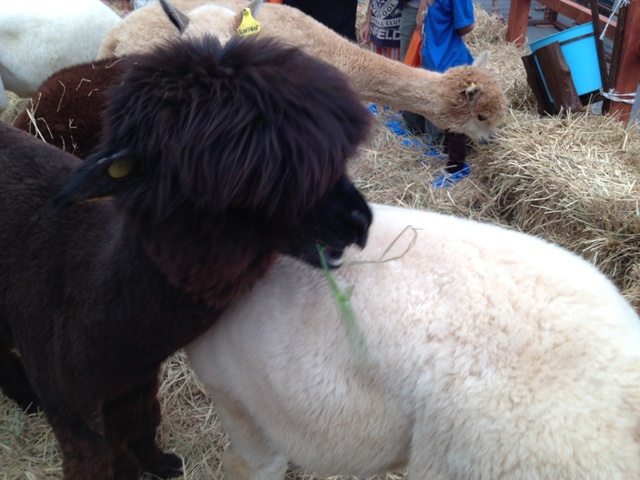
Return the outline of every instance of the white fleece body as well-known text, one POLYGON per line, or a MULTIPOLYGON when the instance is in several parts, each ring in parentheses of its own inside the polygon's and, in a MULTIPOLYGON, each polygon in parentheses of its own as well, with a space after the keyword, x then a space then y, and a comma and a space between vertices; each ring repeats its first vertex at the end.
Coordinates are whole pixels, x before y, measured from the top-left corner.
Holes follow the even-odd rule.
POLYGON ((48 77, 62 68, 95 60, 101 43, 107 32, 120 22, 122 18, 100 0, 0 0, 0 110, 6 108, 6 89, 22 97, 30 97, 48 77))
POLYGON ((282 479, 288 461, 314 473, 367 476, 406 465, 410 480, 514 479, 525 480, 640 480, 640 320, 612 283, 590 264, 563 249, 528 235, 493 226, 429 212, 374 205, 374 221, 366 250, 350 250, 345 265, 331 272, 342 289, 354 286, 350 302, 369 353, 359 356, 349 336, 324 272, 282 257, 264 279, 230 308, 210 330, 186 349, 198 377, 207 385, 231 443, 223 463, 230 479, 282 479), (385 258, 401 257, 388 262, 376 262, 391 244, 385 258))

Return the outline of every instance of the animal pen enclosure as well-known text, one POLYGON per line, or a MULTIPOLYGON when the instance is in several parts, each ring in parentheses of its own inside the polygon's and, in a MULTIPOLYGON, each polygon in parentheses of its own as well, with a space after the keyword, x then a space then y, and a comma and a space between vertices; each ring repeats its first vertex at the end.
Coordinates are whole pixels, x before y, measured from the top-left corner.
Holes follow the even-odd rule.
MULTIPOLYGON (((613 41, 613 49, 607 61, 609 68, 609 86, 618 96, 636 93, 640 79, 640 3, 636 0, 622 1, 620 10, 614 11, 615 4, 608 0, 598 0, 597 5, 598 17, 594 24, 595 33, 604 31, 607 38, 613 41)), ((547 21, 562 29, 567 27, 557 22, 557 14, 563 15, 580 25, 594 20, 590 3, 585 0, 580 0, 580 3, 570 0, 539 0, 539 3, 548 9, 547 21)), ((511 0, 506 39, 520 47, 524 46, 531 7, 531 0, 511 0)), ((629 120, 633 104, 606 96, 603 105, 603 112, 618 115, 624 123, 629 120)))
MULTIPOLYGON (((561 117, 540 117, 535 114, 532 97, 524 79, 520 57, 524 53, 513 44, 504 42, 506 26, 481 11, 477 13, 478 28, 468 38, 474 55, 491 49, 490 69, 499 75, 510 101, 510 114, 494 143, 478 146, 470 156, 472 171, 469 178, 447 191, 435 191, 429 187, 440 167, 435 160, 426 159, 422 152, 409 148, 378 119, 372 141, 363 147, 351 173, 371 201, 438 211, 504 225, 540 236, 577 252, 594 263, 616 282, 627 298, 640 310, 640 230, 638 222, 638 179, 640 175, 640 138, 631 124, 628 128, 608 117, 586 113, 561 117)), ((181 353, 166 362, 160 395, 164 414, 160 435, 162 445, 184 456, 185 470, 184 480, 225 479, 218 460, 228 441, 206 394, 195 379, 181 353)), ((0 394, 0 480, 57 480, 61 473, 60 458, 51 431, 42 415, 26 415, 0 394)), ((287 480, 315 480, 319 478, 291 469, 287 475, 287 480)), ((381 480, 403 480, 403 472, 394 472, 377 478, 381 480)), ((345 477, 332 477, 336 480, 349 480, 345 477)))

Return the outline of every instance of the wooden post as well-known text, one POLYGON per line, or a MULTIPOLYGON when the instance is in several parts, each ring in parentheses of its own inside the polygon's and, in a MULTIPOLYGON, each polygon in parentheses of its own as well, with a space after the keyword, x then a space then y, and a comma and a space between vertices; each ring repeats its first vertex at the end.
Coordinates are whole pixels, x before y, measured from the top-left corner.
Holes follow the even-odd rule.
POLYGON ((506 37, 507 41, 515 43, 518 47, 522 48, 525 45, 528 22, 531 5, 531 0, 511 0, 508 21, 506 37))
POLYGON ((539 49, 535 52, 540 68, 545 80, 547 88, 552 98, 553 104, 556 112, 560 112, 561 110, 578 112, 583 110, 581 101, 576 90, 570 70, 560 46, 558 42, 552 42, 552 43, 539 49))
MULTIPOLYGON (((640 80, 640 0, 634 0, 629 3, 621 42, 618 67, 618 72, 613 86, 617 94, 634 93, 637 91, 640 80)), ((619 117, 621 121, 628 122, 633 105, 621 102, 608 101, 603 106, 603 111, 619 117)), ((637 98, 635 102, 640 102, 637 98)))
MULTIPOLYGON (((506 37, 507 41, 515 43, 519 48, 525 45, 528 22, 528 18, 531 6, 531 0, 511 0, 506 37)), ((568 17, 580 24, 586 23, 592 21, 591 9, 570 0, 537 0, 542 4, 552 10, 568 17)), ((613 39, 615 28, 615 22, 612 21, 606 33, 607 38, 613 39)), ((602 28, 608 19, 603 15, 598 16, 602 28)), ((631 4, 638 4, 639 0, 632 0, 631 4)))
POLYGON ((541 73, 535 60, 535 55, 534 53, 521 57, 527 76, 527 82, 533 92, 536 99, 538 114, 542 116, 546 114, 554 115, 558 113, 550 99, 543 82, 541 73))
POLYGON ((622 5, 618 14, 617 22, 619 23, 615 33, 612 49, 611 61, 610 62, 609 77, 611 86, 615 83, 617 77, 620 55, 620 49, 624 28, 626 21, 627 5, 622 5))
POLYGON ((593 20, 594 39, 595 41, 599 69, 601 78, 602 88, 606 92, 609 88, 609 74, 607 70, 607 62, 605 57, 603 41, 600 38, 602 31, 600 27, 598 8, 597 0, 590 0, 593 20))

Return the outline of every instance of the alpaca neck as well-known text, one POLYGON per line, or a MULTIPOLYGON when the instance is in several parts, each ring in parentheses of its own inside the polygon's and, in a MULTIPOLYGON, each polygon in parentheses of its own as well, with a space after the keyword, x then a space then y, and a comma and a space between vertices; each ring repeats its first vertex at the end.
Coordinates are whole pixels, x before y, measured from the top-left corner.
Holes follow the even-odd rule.
POLYGON ((183 250, 176 250, 173 245, 168 247, 156 244, 149 247, 149 254, 157 267, 170 284, 186 293, 195 301, 201 301, 211 308, 217 309, 222 308, 250 288, 258 279, 262 277, 273 263, 276 256, 274 252, 264 251, 258 252, 252 251, 244 252, 244 258, 239 258, 234 255, 225 255, 229 252, 216 253, 217 247, 213 245, 206 249, 199 249, 191 250, 191 245, 183 250))
POLYGON ((348 76, 364 101, 392 107, 397 110, 407 110, 423 115, 442 129, 450 126, 442 123, 447 117, 446 112, 447 108, 443 99, 447 97, 446 92, 446 81, 443 74, 409 66, 397 61, 390 60, 347 41, 339 41, 335 45, 338 51, 327 48, 327 42, 305 45, 307 52, 332 64, 348 76))
MULTIPOLYGON (((348 76, 364 101, 387 105, 399 110, 408 110, 423 115, 437 125, 446 117, 446 104, 442 99, 447 87, 443 74, 407 66, 400 62, 388 59, 363 48, 347 40, 315 20, 294 8, 278 6, 267 3, 263 5, 258 16, 265 24, 263 34, 277 38, 286 43, 301 48, 307 53, 336 67, 348 76), (288 25, 294 28, 278 28, 277 25, 288 25)), ((442 124, 441 128, 450 127, 442 124)))
POLYGON ((364 101, 387 105, 399 110, 408 110, 425 116, 430 119, 436 120, 443 116, 444 107, 442 85, 444 79, 442 74, 418 68, 410 67, 399 62, 390 60, 371 52, 359 49, 358 56, 361 57, 360 63, 342 67, 344 72, 351 78, 364 101), (366 70, 361 71, 360 65, 366 62, 367 66, 366 70), (375 76, 371 76, 371 72, 376 72, 375 76))
POLYGON ((241 225, 230 225, 221 220, 202 218, 201 221, 176 223, 171 221, 154 228, 140 227, 141 236, 146 253, 169 284, 184 292, 197 302, 203 302, 211 308, 222 308, 254 284, 258 279, 264 275, 275 259, 276 253, 259 242, 260 236, 253 232, 249 232, 241 225), (171 224, 180 225, 179 229, 167 227, 171 224))

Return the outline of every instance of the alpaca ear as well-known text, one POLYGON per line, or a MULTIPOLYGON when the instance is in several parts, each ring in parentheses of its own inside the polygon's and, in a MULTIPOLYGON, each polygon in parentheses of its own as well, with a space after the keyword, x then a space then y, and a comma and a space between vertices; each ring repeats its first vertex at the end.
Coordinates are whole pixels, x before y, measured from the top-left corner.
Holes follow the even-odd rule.
POLYGON ((107 157, 98 157, 88 158, 71 176, 54 201, 53 208, 57 210, 70 204, 85 200, 95 200, 111 196, 131 184, 139 177, 134 158, 127 152, 120 152, 107 157))
POLYGON ((161 7, 164 11, 169 19, 178 29, 181 35, 183 34, 188 26, 189 22, 189 17, 184 14, 170 3, 169 0, 160 0, 161 7))
POLYGON ((480 84, 473 83, 467 87, 464 91, 465 96, 470 104, 474 104, 478 97, 485 88, 480 84))
POLYGON ((475 58, 472 64, 472 66, 485 70, 487 69, 488 63, 490 56, 490 52, 488 51, 483 51, 479 56, 475 58))

